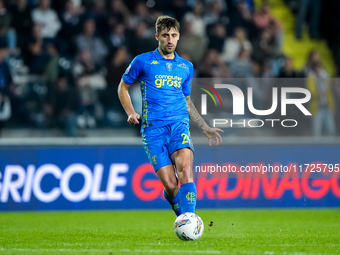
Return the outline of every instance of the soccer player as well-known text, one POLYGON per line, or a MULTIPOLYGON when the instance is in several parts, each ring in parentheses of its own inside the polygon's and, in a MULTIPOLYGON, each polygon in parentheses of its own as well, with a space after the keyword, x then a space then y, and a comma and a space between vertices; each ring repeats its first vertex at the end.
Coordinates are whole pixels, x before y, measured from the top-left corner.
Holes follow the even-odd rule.
POLYGON ((155 36, 159 46, 155 51, 142 54, 135 57, 124 74, 118 88, 118 94, 122 105, 128 116, 128 123, 134 125, 139 123, 140 115, 136 113, 132 105, 128 91, 129 87, 137 78, 140 82, 143 105, 141 131, 144 148, 151 164, 164 186, 164 195, 177 216, 186 212, 194 212, 196 205, 196 189, 193 179, 192 167, 193 163, 193 146, 190 135, 189 126, 189 119, 200 128, 209 140, 209 144, 217 145, 222 142, 219 132, 224 132, 220 129, 209 127, 197 111, 190 98, 191 82, 193 75, 193 67, 192 63, 180 57, 175 51, 180 36, 179 29, 179 24, 177 20, 168 16, 159 16, 156 22, 156 32, 155 36), (178 180, 182 184, 179 189, 178 180))

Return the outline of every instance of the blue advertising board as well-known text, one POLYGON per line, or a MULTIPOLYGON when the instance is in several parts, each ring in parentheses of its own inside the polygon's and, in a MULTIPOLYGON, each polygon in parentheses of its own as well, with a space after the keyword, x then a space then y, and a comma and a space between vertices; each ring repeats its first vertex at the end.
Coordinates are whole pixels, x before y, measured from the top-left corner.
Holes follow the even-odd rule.
MULTIPOLYGON (((42 147, 19 147, 0 148, 0 211, 36 210, 73 210, 128 209, 164 209, 169 207, 162 194, 163 187, 153 170, 142 147, 138 146, 71 146, 42 147)), ((201 146, 195 146, 194 172, 208 165, 216 165, 238 169, 237 174, 227 174, 223 173, 217 176, 206 172, 198 174, 195 179, 197 190, 197 208, 250 208, 273 207, 340 207, 339 155, 340 145, 234 145, 217 147, 201 146), (294 171, 286 172, 278 178, 269 178, 267 173, 261 176, 239 170, 261 165, 269 168, 293 166, 294 171), (319 178, 308 178, 312 175, 297 176, 298 171, 304 172, 306 166, 315 165, 327 166, 327 173, 319 178)))

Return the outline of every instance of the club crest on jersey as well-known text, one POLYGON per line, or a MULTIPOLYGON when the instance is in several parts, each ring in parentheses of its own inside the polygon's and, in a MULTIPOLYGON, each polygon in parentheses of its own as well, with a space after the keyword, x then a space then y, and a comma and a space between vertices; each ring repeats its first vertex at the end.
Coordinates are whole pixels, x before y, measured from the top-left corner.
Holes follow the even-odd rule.
POLYGON ((166 67, 168 71, 171 71, 172 69, 172 63, 166 63, 166 67))

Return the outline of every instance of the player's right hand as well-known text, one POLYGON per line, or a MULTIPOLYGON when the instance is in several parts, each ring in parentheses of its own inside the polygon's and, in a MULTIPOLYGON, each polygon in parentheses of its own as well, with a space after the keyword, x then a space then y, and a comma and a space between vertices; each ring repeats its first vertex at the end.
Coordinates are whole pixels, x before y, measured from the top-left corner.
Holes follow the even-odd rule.
POLYGON ((135 113, 130 115, 129 114, 127 122, 132 125, 140 124, 139 123, 138 118, 139 120, 140 116, 138 113, 135 113))

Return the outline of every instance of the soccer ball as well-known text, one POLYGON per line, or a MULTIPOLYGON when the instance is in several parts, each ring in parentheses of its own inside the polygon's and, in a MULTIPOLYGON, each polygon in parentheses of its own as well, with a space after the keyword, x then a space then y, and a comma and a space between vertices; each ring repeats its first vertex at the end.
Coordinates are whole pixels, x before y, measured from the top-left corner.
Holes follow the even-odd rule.
POLYGON ((189 213, 184 213, 177 217, 177 218, 174 223, 174 230, 178 238, 182 240, 189 241, 197 240, 198 239, 202 236, 204 229, 204 225, 202 220, 199 216, 194 213, 191 213, 187 212, 189 213))

